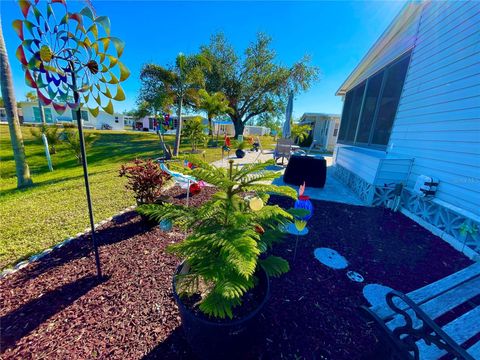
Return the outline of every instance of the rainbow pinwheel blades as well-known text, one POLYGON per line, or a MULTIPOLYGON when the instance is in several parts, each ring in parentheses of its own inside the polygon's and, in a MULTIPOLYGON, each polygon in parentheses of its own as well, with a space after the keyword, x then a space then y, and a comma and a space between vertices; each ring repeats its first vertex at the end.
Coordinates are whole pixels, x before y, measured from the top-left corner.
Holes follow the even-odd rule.
POLYGON ((130 73, 124 64, 119 61, 124 49, 125 44, 121 39, 110 36, 110 22, 108 18, 103 16, 96 17, 88 7, 79 12, 82 17, 82 24, 76 28, 76 37, 83 40, 78 42, 78 46, 76 49, 76 56, 85 60, 75 70, 78 81, 79 89, 83 96, 84 103, 93 105, 88 107, 93 116, 97 116, 100 108, 106 112, 112 114, 113 110, 112 100, 121 101, 125 99, 125 94, 120 83, 128 78, 130 73))
POLYGON ((52 105, 58 113, 63 113, 67 108, 76 109, 80 106, 86 105, 93 116, 97 116, 101 109, 113 115, 113 105, 112 100, 121 101, 125 99, 125 93, 120 85, 131 73, 119 60, 124 50, 124 42, 118 38, 110 36, 110 20, 104 16, 97 16, 87 7, 76 13, 68 12, 66 0, 35 1, 19 1, 24 20, 14 20, 13 26, 22 42, 15 53, 25 69, 26 84, 37 90, 38 97, 44 105, 52 105), (76 90, 81 96, 77 102, 73 101, 76 90))

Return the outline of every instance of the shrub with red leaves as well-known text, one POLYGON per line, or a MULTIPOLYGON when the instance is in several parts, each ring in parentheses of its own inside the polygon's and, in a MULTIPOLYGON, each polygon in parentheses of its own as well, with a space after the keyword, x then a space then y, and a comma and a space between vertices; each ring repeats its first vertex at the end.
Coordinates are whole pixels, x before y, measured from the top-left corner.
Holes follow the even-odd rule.
POLYGON ((163 185, 171 177, 167 173, 163 172, 158 164, 150 159, 146 160, 136 159, 133 163, 121 166, 119 173, 120 177, 124 176, 128 179, 128 183, 126 184, 126 188, 133 191, 138 204, 143 204, 154 203, 157 198, 161 195, 163 185))

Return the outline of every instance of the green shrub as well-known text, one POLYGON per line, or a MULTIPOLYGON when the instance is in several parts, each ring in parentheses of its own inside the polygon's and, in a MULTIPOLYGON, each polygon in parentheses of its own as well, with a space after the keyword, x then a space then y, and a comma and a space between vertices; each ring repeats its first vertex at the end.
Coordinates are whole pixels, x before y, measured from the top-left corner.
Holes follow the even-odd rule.
POLYGON ((208 136, 206 132, 207 127, 204 125, 201 117, 194 117, 184 122, 183 131, 183 136, 189 139, 189 141, 192 147, 192 151, 196 151, 199 144, 200 145, 205 146, 208 140, 208 136))
POLYGON ((60 143, 60 139, 59 128, 54 125, 50 126, 43 124, 37 128, 35 127, 31 128, 31 134, 39 143, 43 143, 42 135, 45 134, 48 144, 50 154, 56 154, 56 146, 60 143))
POLYGON ((246 193, 254 193, 266 204, 270 193, 279 194, 295 198, 297 193, 291 188, 265 184, 278 176, 276 172, 266 171, 266 167, 273 164, 273 160, 265 163, 247 165, 240 169, 234 169, 231 161, 229 169, 218 168, 193 157, 190 161, 198 166, 188 173, 217 187, 218 191, 211 200, 196 208, 188 208, 171 204, 147 205, 139 207, 138 211, 156 221, 167 219, 171 220, 184 229, 195 229, 184 241, 169 246, 168 250, 185 260, 188 272, 177 277, 177 290, 181 297, 200 293, 199 309, 207 315, 220 318, 233 317, 232 309, 241 304, 243 295, 257 284, 258 280, 255 274, 261 266, 269 276, 277 276, 289 270, 288 262, 282 258, 265 254, 276 242, 281 241, 283 234, 279 229, 280 225, 284 225, 292 219, 293 209, 286 211, 276 205, 265 205, 258 211, 253 211, 245 197, 246 193))
MULTIPOLYGON (((75 128, 66 128, 61 134, 60 138, 64 141, 67 146, 67 148, 76 158, 78 163, 80 164, 82 159, 81 152, 80 140, 79 135, 79 131, 75 128)), ((84 133, 84 141, 86 149, 90 147, 95 140, 94 134, 84 133)))

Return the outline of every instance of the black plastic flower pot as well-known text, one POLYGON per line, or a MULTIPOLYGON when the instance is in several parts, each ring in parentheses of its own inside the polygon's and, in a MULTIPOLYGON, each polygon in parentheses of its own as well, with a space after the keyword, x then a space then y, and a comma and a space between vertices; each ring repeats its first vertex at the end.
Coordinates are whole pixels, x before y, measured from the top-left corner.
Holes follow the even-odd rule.
POLYGON ((241 150, 242 149, 237 149, 235 153, 237 157, 237 158, 241 158, 245 157, 245 153, 246 155, 245 151, 241 150))
MULTIPOLYGON (((252 344, 258 335, 257 326, 261 311, 270 297, 269 279, 267 274, 262 270, 256 274, 259 279, 258 285, 261 289, 263 298, 259 304, 251 311, 246 315, 238 319, 229 320, 227 319, 218 320, 214 319, 209 319, 202 314, 197 314, 189 308, 184 303, 177 293, 176 288, 176 275, 173 279, 173 294, 179 309, 182 322, 182 326, 188 343, 195 354, 198 358, 211 360, 222 359, 245 359, 252 344)), ((179 274, 183 266, 183 262, 177 269, 175 275, 179 274)))

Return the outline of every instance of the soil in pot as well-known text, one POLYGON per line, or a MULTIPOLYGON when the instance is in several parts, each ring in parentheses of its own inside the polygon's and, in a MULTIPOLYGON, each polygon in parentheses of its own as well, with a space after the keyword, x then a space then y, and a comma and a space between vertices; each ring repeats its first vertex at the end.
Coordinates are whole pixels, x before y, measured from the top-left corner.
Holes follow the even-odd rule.
POLYGON ((242 149, 237 149, 235 153, 237 157, 237 158, 241 158, 245 157, 245 151, 241 150, 242 149))
MULTIPOLYGON (((200 299, 199 295, 180 299, 175 290, 175 279, 173 284, 174 288, 174 296, 180 311, 182 323, 186 338, 191 348, 200 359, 245 359, 247 353, 258 339, 262 339, 264 335, 257 330, 262 327, 256 325, 261 318, 260 313, 267 301, 270 293, 268 276, 262 271, 257 274, 258 285, 250 291, 245 294, 241 305, 233 309, 233 319, 223 319, 210 317, 199 310, 197 303, 200 299)), ((177 268, 177 274, 182 267, 177 268)))

